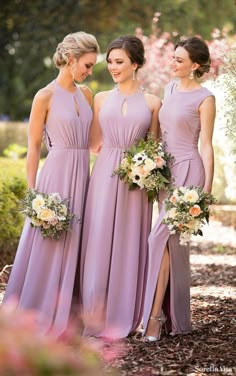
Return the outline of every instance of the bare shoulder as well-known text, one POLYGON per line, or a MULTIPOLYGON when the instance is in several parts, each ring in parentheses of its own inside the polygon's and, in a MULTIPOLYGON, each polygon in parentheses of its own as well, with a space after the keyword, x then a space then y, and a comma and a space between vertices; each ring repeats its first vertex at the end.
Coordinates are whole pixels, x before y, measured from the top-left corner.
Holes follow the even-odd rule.
POLYGON ((111 90, 107 90, 109 91, 103 91, 96 94, 94 98, 94 104, 100 108, 110 94, 111 92, 111 90))
POLYGON ((40 103, 43 104, 48 104, 51 99, 54 90, 52 85, 50 84, 45 87, 40 89, 35 95, 34 98, 34 102, 40 103))
POLYGON ((161 106, 161 102, 160 98, 153 94, 152 94, 145 92, 144 93, 145 98, 147 102, 147 103, 152 110, 157 109, 159 109, 161 106))
POLYGON ((205 110, 214 109, 216 104, 215 103, 215 97, 214 95, 210 95, 206 97, 202 102, 199 107, 200 112, 201 110, 205 110))
POLYGON ((90 106, 92 105, 93 95, 92 90, 88 87, 85 85, 79 85, 79 87, 89 104, 90 106))

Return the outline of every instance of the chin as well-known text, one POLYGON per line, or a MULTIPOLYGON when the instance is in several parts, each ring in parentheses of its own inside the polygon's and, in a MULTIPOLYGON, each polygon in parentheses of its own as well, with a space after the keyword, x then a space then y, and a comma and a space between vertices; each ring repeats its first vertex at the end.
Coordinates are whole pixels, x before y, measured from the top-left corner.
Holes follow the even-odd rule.
POLYGON ((119 79, 112 77, 113 81, 116 83, 120 82, 119 81, 119 79))
POLYGON ((172 77, 175 78, 179 78, 179 76, 177 72, 172 72, 172 77))

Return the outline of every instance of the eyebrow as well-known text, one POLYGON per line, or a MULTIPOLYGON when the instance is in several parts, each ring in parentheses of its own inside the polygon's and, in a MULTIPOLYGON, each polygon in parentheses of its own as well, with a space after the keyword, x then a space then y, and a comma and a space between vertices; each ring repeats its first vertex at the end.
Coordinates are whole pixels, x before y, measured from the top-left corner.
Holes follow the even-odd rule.
POLYGON ((175 58, 182 60, 183 60, 185 59, 179 56, 174 55, 175 58))
POLYGON ((120 60, 124 60, 124 58, 118 58, 120 57, 114 58, 108 57, 108 60, 116 60, 114 61, 120 60))

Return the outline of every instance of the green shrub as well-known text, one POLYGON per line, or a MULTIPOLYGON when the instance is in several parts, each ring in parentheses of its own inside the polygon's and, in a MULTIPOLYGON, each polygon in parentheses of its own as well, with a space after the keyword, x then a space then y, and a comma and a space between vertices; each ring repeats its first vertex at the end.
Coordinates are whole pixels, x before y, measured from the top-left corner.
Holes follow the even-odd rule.
POLYGON ((19 145, 15 143, 11 144, 7 147, 7 148, 3 150, 3 155, 11 159, 17 159, 21 158, 25 156, 27 152, 27 148, 24 146, 19 145))
POLYGON ((19 200, 22 199, 25 194, 26 190, 25 165, 25 160, 19 160, 15 161, 3 158, 0 158, 0 168, 1 172, 0 181, 0 248, 1 256, 0 267, 2 268, 4 265, 13 263, 17 246, 22 229, 24 217, 19 210, 19 200))

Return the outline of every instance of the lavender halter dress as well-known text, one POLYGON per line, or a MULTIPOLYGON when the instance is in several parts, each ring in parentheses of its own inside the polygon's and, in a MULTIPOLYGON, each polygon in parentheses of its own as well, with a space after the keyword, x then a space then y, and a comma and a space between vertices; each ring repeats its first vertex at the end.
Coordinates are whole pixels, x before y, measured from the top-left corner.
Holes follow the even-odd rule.
POLYGON ((150 127, 151 119, 151 112, 146 103, 142 89, 129 96, 124 96, 119 92, 118 88, 114 88, 101 109, 99 116, 103 137, 103 144, 91 175, 86 206, 83 233, 81 267, 82 306, 85 326, 83 335, 88 336, 119 338, 125 337, 139 325, 142 319, 144 292, 146 282, 148 237, 151 229, 152 206, 148 201, 146 193, 138 189, 129 192, 128 186, 116 176, 112 176, 114 169, 118 167, 123 155, 123 151, 128 148, 146 135, 150 127), (127 115, 122 115, 122 106, 126 102, 127 106, 127 115))
MULTIPOLYGON (((67 328, 71 308, 76 268, 81 242, 81 223, 74 221, 72 231, 61 235, 60 240, 48 239, 43 239, 39 229, 32 228, 28 220, 26 219, 7 288, 4 298, 3 304, 10 302, 13 298, 17 300, 19 308, 36 311, 39 325, 39 330, 43 333, 51 332, 58 338, 67 328)), ((45 128, 46 140, 49 149, 49 153, 39 174, 37 185, 38 191, 47 193, 58 192, 62 198, 71 198, 71 210, 77 215, 79 219, 83 219, 84 205, 87 191, 89 175, 89 161, 88 138, 89 129, 92 117, 92 111, 79 86, 74 93, 69 92, 60 87, 58 83, 53 81, 54 91, 52 99, 51 108, 45 128)))
MULTIPOLYGON (((205 98, 213 95, 209 90, 203 87, 199 89, 189 92, 181 92, 177 90, 177 81, 172 81, 166 86, 163 104, 160 110, 159 116, 162 135, 167 144, 167 151, 174 155, 175 161, 171 169, 172 175, 175 180, 175 186, 187 186, 194 185, 203 187, 205 179, 205 174, 203 164, 198 149, 198 145, 200 130, 200 120, 198 108, 205 98)), ((167 195, 161 191, 159 207, 159 217, 149 236, 149 267, 145 298, 144 315, 143 325, 145 330, 146 329, 151 311, 163 255, 166 244, 168 245, 170 260, 170 272, 169 285, 167 289, 164 301, 163 308, 168 320, 167 324, 169 328, 174 334, 187 333, 191 331, 190 305, 190 277, 189 246, 181 246, 179 243, 179 234, 170 235, 167 226, 161 223, 165 213, 162 204, 163 200, 167 195)))

